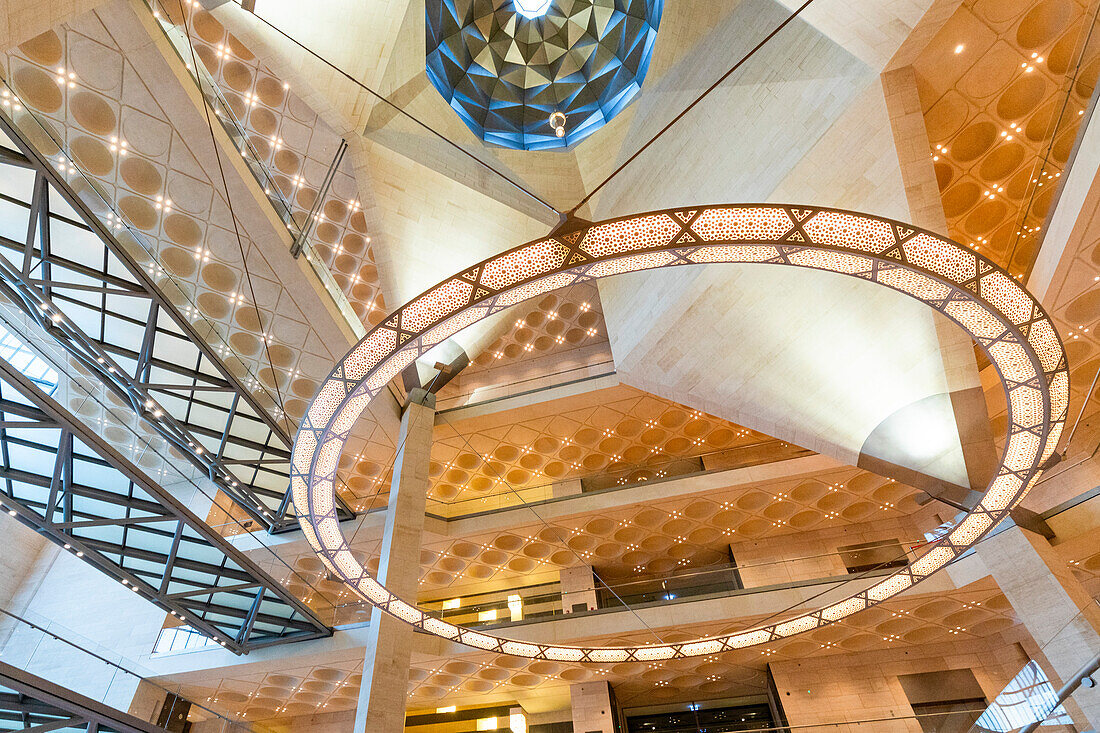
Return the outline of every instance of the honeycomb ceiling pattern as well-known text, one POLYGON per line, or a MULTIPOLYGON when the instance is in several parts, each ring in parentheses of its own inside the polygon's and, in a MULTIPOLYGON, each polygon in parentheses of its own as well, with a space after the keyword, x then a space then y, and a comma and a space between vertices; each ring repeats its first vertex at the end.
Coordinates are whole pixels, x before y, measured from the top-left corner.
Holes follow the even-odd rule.
MULTIPOLYGON (((422 597, 434 599, 510 585, 554 581, 560 568, 593 565, 601 577, 610 582, 658 576, 677 570, 701 570, 727 566, 730 544, 737 553, 737 544, 819 530, 892 520, 892 527, 908 522, 920 508, 916 501, 920 491, 859 469, 842 468, 807 478, 775 480, 595 511, 547 522, 533 521, 504 530, 426 542, 421 549, 420 585, 422 597)), ((334 605, 352 603, 340 612, 345 622, 369 607, 336 579, 330 580, 319 560, 308 549, 286 561, 291 568, 269 568, 290 590, 324 616, 334 605)), ((377 573, 381 539, 376 533, 358 538, 354 545, 355 559, 377 573)), ((920 530, 913 525, 903 542, 920 541, 920 530)))
MULTIPOLYGON (((1093 232, 1086 232, 1075 251, 1066 255, 1072 258, 1065 280, 1054 294, 1054 301, 1048 310, 1063 337, 1071 375, 1070 382, 1072 393, 1071 414, 1077 415, 1089 393, 1089 388, 1100 366, 1100 340, 1096 331, 1100 326, 1100 248, 1093 232)), ((1093 398, 1087 404, 1080 430, 1071 449, 1080 448, 1089 451, 1095 446, 1090 417, 1094 417, 1099 406, 1093 398)))
MULTIPOLYGON (((1078 449, 1090 453, 1095 446, 1095 418, 1100 406, 1093 393, 1091 399, 1085 402, 1090 386, 1100 367, 1100 340, 1096 331, 1100 326, 1100 222, 1093 218, 1073 234, 1062 257, 1067 264, 1062 267, 1048 290, 1045 298, 1047 310, 1062 335, 1070 371, 1071 402, 1070 415, 1082 415, 1081 427, 1074 435, 1074 441, 1068 447, 1071 458, 1078 449)), ((1003 425, 1005 420, 1001 417, 998 424, 1003 425)))
MULTIPOLYGON (((446 705, 474 705, 532 695, 567 694, 568 684, 599 679, 612 683, 621 704, 643 698, 659 702, 708 699, 759 693, 765 689, 765 666, 768 661, 805 658, 810 655, 865 653, 877 649, 906 648, 965 639, 970 647, 980 639, 1014 631, 1015 623, 1011 608, 990 578, 959 590, 934 596, 922 594, 907 595, 800 638, 789 639, 765 649, 670 661, 656 664, 575 665, 464 651, 457 657, 423 659, 414 654, 409 683, 409 710, 430 709, 446 705)), ((240 674, 217 680, 216 685, 182 682, 181 694, 236 718, 252 721, 355 709, 361 677, 361 658, 324 665, 282 669, 275 673, 240 674)), ((638 635, 585 640, 601 644, 644 643, 654 637, 638 635)), ((727 623, 698 629, 700 633, 712 635, 729 631, 734 625, 727 623)), ((658 633, 668 642, 688 635, 659 628, 658 633)), ((758 619, 740 619, 738 627, 758 619)))
MULTIPOLYGON (((496 339, 439 392, 441 410, 451 400, 461 403, 478 389, 522 381, 526 376, 546 377, 547 367, 542 357, 553 358, 553 368, 562 372, 612 360, 597 289, 590 283, 583 283, 546 296, 533 305, 521 305, 516 308, 515 319, 506 332, 496 339)), ((341 470, 348 476, 341 496, 355 511, 368 511, 386 506, 395 452, 394 441, 376 424, 359 430, 358 441, 353 447, 350 442, 341 459, 341 470)), ((291 386, 313 396, 319 385, 311 380, 300 380, 291 386)), ((458 497, 448 489, 432 497, 438 501, 448 501, 458 497)), ((437 429, 436 437, 453 432, 445 426, 437 429)))
MULTIPOLYGON (((0 56, 4 74, 21 101, 66 149, 77 166, 103 190, 125 220, 144 236, 152 250, 128 248, 161 290, 196 327, 219 358, 277 419, 283 419, 291 436, 319 384, 309 376, 326 375, 336 355, 315 330, 244 230, 240 233, 253 287, 249 288, 231 214, 222 189, 201 166, 173 123, 174 110, 164 108, 152 92, 161 81, 150 69, 137 70, 105 28, 104 14, 119 11, 108 8, 85 14, 0 56), (253 290, 259 302, 250 301, 253 290)), ((394 442, 372 412, 358 422, 354 441, 376 453, 392 453, 394 442)), ((88 195, 84 198, 111 229, 120 230, 114 213, 88 195)), ((31 139, 52 160, 59 160, 60 149, 40 132, 31 139)), ((362 484, 361 476, 343 474, 350 486, 362 484)), ((68 179, 80 188, 79 173, 71 172, 68 179)), ((34 131, 34 123, 24 118, 23 130, 34 131)))
MULTIPOLYGON (((504 578, 522 579, 528 573, 592 564, 604 579, 617 580, 658 575, 681 569, 699 570, 727 566, 729 545, 741 542, 830 527, 857 524, 876 519, 896 519, 916 512, 918 491, 860 470, 846 469, 809 480, 772 482, 694 497, 680 497, 583 515, 569 520, 534 523, 498 533, 454 540, 444 545, 424 547, 421 586, 428 593, 457 583, 504 578)), ((378 560, 371 558, 368 567, 374 571, 378 560)))
MULTIPOLYGON (((1014 246, 1018 255, 1011 262, 1012 272, 1026 272, 1044 235, 1040 228, 1051 204, 1100 71, 1100 45, 1095 37, 1086 48, 1082 34, 1090 27, 1089 7, 1076 0, 1011 1, 965 0, 915 63, 930 148, 952 236, 1007 266, 1014 246), (1035 200, 1024 219, 1024 210, 1034 193, 1035 200), (1050 163, 1040 168, 1049 148, 1050 163)), ((1064 340, 1071 372, 1072 414, 1079 410, 1087 389, 1100 366, 1100 342, 1095 335, 1100 322, 1100 247, 1096 247, 1096 231, 1083 234, 1064 281, 1047 293, 1047 307, 1064 340)), ((989 408, 995 437, 1002 443, 1007 428, 1004 397, 994 390, 989 408)), ((1088 416, 1098 408, 1090 406, 1078 437, 1088 434, 1088 416)))
MULTIPOLYGON (((183 0, 187 29, 197 57, 212 77, 241 126, 247 131, 252 150, 281 193, 299 226, 304 225, 314 209, 320 188, 339 147, 340 137, 270 69, 259 62, 254 55, 215 18, 195 2, 183 0)), ((349 154, 344 156, 323 202, 317 208, 311 239, 322 261, 327 266, 357 315, 369 327, 377 324, 386 312, 367 226, 349 154)), ((179 17, 179 3, 167 2, 160 6, 182 31, 184 24, 179 17)))
POLYGON ((535 487, 595 474, 627 470, 623 483, 660 477, 662 465, 672 459, 700 455, 770 440, 767 436, 627 386, 621 385, 557 400, 549 407, 533 406, 496 413, 488 417, 449 421, 437 425, 429 472, 432 482, 428 497, 439 501, 454 502, 535 487))
POLYGON ((530 19, 517 14, 511 0, 428 0, 426 4, 426 68, 428 79, 473 133, 488 143, 516 149, 560 149, 584 139, 621 111, 636 96, 646 75, 663 7, 663 0, 556 0, 540 18, 530 19), (549 116, 557 111, 566 115, 566 134, 559 138, 549 124, 549 116))
POLYGON ((1014 273, 1026 273, 1037 252, 1040 228, 1052 202, 1058 178, 1073 148, 1082 116, 1100 72, 1100 44, 1092 43, 1076 83, 1070 83, 1089 23, 1087 3, 1071 0, 965 0, 914 64, 933 159, 951 237, 973 247, 1014 273), (1049 149, 1050 162, 1042 167, 1049 149))
POLYGON ((553 370, 559 373, 576 370, 593 364, 606 362, 613 369, 611 350, 597 287, 592 282, 582 282, 543 297, 533 307, 518 306, 509 330, 480 352, 462 372, 439 391, 439 398, 444 401, 473 393, 478 388, 496 385, 506 377, 509 381, 518 382, 526 375, 516 375, 515 371, 525 371, 519 365, 540 360, 526 370, 533 377, 543 377, 546 371, 542 357, 553 357, 553 370))
MULTIPOLYGON (((276 276, 266 265, 245 232, 240 233, 259 303, 251 303, 233 223, 221 189, 196 160, 171 121, 171 111, 160 107, 147 82, 113 41, 96 11, 40 36, 4 56, 5 74, 26 106, 32 109, 69 151, 81 169, 101 185, 129 223, 143 234, 153 249, 142 263, 164 293, 196 324, 211 326, 210 342, 229 369, 251 387, 265 406, 276 410, 275 379, 264 354, 261 340, 266 333, 281 388, 309 362, 312 371, 333 358, 276 276)), ((44 152, 51 152, 51 144, 40 136, 35 141, 44 152)), ((287 414, 295 418, 299 407, 288 403, 287 414)))

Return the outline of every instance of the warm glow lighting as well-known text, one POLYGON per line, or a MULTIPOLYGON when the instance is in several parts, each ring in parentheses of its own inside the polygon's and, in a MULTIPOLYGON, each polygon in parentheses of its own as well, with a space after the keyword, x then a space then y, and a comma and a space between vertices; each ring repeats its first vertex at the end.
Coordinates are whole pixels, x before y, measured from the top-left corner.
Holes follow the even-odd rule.
POLYGON ((457 598, 446 600, 442 602, 442 610, 451 610, 455 609, 460 608, 461 603, 461 599, 457 598))
POLYGON ((512 712, 509 716, 509 729, 511 733, 527 733, 528 730, 526 716, 521 712, 512 712))
POLYGON ((436 709, 436 714, 445 714, 452 713, 456 712, 457 708, 454 704, 450 706, 442 707, 436 709))
POLYGON ((494 608, 489 610, 483 611, 478 612, 478 621, 481 622, 488 621, 492 621, 496 620, 497 616, 497 612, 494 608))
POLYGON ((548 121, 550 126, 555 132, 556 137, 561 138, 565 137, 566 131, 565 127, 567 120, 567 116, 563 113, 559 111, 555 111, 549 116, 548 121))
MULTIPOLYGON (((1067 412, 1069 375, 1061 337, 1039 303, 1010 275, 972 249, 912 225, 871 216, 811 206, 741 204, 671 209, 559 230, 552 236, 513 248, 443 281, 387 316, 336 365, 315 396, 296 435, 291 464, 292 497, 304 535, 325 567, 365 600, 429 634, 492 653, 573 663, 657 662, 766 645, 840 621, 908 590, 959 557, 1008 515, 1041 476, 1060 439, 1067 412), (963 328, 996 369, 1007 399, 1008 429, 1000 466, 974 509, 947 527, 941 537, 922 546, 910 564, 846 598, 787 619, 709 638, 635 647, 570 647, 514 640, 458 626, 427 614, 391 593, 360 565, 342 532, 336 512, 334 479, 343 446, 356 419, 406 366, 458 331, 525 300, 579 282, 650 269, 713 263, 761 263, 831 272, 860 279, 905 294, 934 309, 963 328)), ((925 435, 925 449, 935 450, 937 435, 925 435)), ((478 614, 479 620, 496 620, 494 611, 478 614)))
POLYGON ((955 47, 954 52, 956 54, 961 54, 965 47, 964 44, 959 44, 955 47))
POLYGON ((552 0, 513 0, 514 5, 516 12, 525 17, 530 18, 535 18, 543 16, 550 7, 552 0))
POLYGON ((498 726, 496 717, 488 717, 486 718, 481 718, 477 720, 476 729, 478 731, 490 731, 497 730, 498 726))
POLYGON ((518 594, 512 594, 508 596, 507 601, 510 614, 510 620, 514 622, 521 621, 523 618, 523 604, 522 597, 518 594))

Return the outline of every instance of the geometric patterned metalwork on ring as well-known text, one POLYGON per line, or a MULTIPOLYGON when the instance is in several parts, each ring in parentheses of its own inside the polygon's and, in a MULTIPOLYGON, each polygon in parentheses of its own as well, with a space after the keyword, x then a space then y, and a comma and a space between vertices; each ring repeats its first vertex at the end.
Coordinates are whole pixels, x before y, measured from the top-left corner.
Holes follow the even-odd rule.
POLYGON ((620 218, 564 231, 501 253, 438 284, 390 315, 340 361, 315 396, 296 437, 291 466, 292 495, 304 533, 325 566, 371 604, 427 632, 473 647, 514 656, 574 662, 648 662, 710 654, 769 643, 833 623, 899 594, 956 559, 1001 521, 1033 486, 1056 447, 1064 425, 1069 393, 1067 360, 1056 329, 1037 301, 1008 274, 975 252, 934 233, 888 219, 814 206, 745 204, 674 209, 620 218), (511 640, 459 627, 431 616, 389 592, 356 561, 335 517, 334 478, 342 447, 356 418, 395 375, 434 345, 465 327, 517 303, 572 283, 634 271, 706 263, 758 263, 829 271, 874 282, 919 300, 960 325, 994 364, 1006 393, 1010 425, 1000 466, 979 502, 937 540, 926 545, 908 566, 845 599, 822 608, 732 634, 677 643, 635 647, 571 647, 511 640))
POLYGON ((663 8, 663 0, 554 0, 543 15, 531 19, 520 14, 511 0, 426 0, 426 69, 429 80, 470 129, 486 142, 514 149, 560 149, 581 141, 619 113, 637 95, 647 71, 663 8), (566 134, 559 139, 548 121, 554 111, 566 114, 566 134))

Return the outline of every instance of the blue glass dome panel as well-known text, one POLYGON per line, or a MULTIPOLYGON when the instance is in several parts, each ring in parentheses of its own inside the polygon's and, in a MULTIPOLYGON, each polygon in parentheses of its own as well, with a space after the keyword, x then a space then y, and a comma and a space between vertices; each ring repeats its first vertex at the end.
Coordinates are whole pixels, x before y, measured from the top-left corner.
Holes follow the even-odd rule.
POLYGON ((514 0, 426 0, 426 69, 429 80, 470 129, 485 142, 509 148, 533 150, 560 149, 573 146, 611 120, 637 96, 647 72, 663 8, 663 0, 552 0, 543 15, 529 18, 519 12, 514 0), (548 118, 556 111, 566 115, 565 137, 558 137, 548 118))

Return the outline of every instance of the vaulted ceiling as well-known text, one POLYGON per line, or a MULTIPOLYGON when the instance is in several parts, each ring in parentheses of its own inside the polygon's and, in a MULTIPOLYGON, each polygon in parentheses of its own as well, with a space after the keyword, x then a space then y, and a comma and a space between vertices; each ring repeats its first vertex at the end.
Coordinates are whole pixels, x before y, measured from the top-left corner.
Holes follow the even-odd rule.
MULTIPOLYGON (((543 234, 557 221, 556 213, 466 156, 469 151, 561 211, 568 210, 789 13, 772 0, 678 3, 666 9, 644 92, 633 105, 581 144, 563 152, 521 152, 486 146, 473 136, 427 81, 424 71, 422 10, 413 2, 377 3, 348 20, 335 3, 320 2, 305 24, 293 3, 259 0, 254 17, 229 3, 212 14, 254 54, 307 96, 329 125, 353 133, 351 150, 383 296, 394 304, 487 255, 543 234), (441 134, 434 136, 305 52, 263 21, 289 34, 441 134)), ((681 272, 642 274, 599 283, 599 298, 615 369, 627 384, 854 464, 863 454, 961 486, 971 482, 950 395, 979 385, 973 355, 955 332, 905 297, 831 275, 712 265, 681 272), (922 432, 921 448, 911 451, 897 441, 915 423, 922 432)), ((578 211, 592 219, 694 202, 762 200, 809 201, 908 219, 910 210, 879 73, 886 63, 837 41, 820 13, 808 22, 798 19, 578 211)), ((864 23, 878 29, 878 56, 897 48, 921 18, 884 14, 864 23)), ((497 322, 490 338, 459 335, 473 359, 511 324, 497 322)))
MULTIPOLYGON (((254 11, 394 103, 385 104, 232 2, 207 11, 197 1, 154 3, 160 27, 141 3, 116 1, 54 21, 4 54, 3 77, 46 127, 36 140, 54 156, 59 141, 144 238, 143 263, 265 405, 293 428, 331 364, 391 307, 490 254, 542 235, 789 13, 794 0, 681 0, 667 5, 646 84, 635 103, 588 140, 565 152, 523 152, 484 146, 465 127, 424 76, 423 4, 401 0, 365 3, 350 14, 344 1, 257 0, 254 11), (206 69, 242 130, 240 140, 216 140, 225 150, 245 149, 222 182, 208 170, 211 141, 184 70, 196 62, 206 69), (285 255, 301 229, 308 229, 313 266, 285 255), (325 176, 344 138, 349 143, 326 191, 325 176), (472 154, 539 196, 546 205, 471 158, 472 154)), ((590 561, 612 577, 711 566, 731 542, 762 543, 881 521, 906 540, 937 522, 904 475, 969 486, 977 472, 969 446, 990 439, 984 420, 959 420, 963 394, 986 406, 971 343, 949 324, 899 295, 834 275, 746 266, 709 266, 607 279, 525 303, 477 331, 455 337, 472 362, 441 390, 432 469, 433 514, 454 519, 479 502, 499 509, 519 490, 529 499, 551 498, 572 481, 650 482, 685 461, 716 461, 761 445, 763 463, 816 453, 835 460, 807 475, 760 478, 695 494, 601 507, 549 520, 431 534, 421 553, 421 585, 427 597, 530 581, 590 561), (564 384, 570 390, 515 405, 497 399, 564 384)), ((1024 275, 1100 68, 1094 46, 1082 47, 1088 8, 1077 0, 874 1, 859 12, 846 0, 819 0, 577 211, 590 220, 703 201, 802 201, 861 210, 939 229, 1024 275)), ((467 653, 462 659, 421 650, 409 690, 414 704, 561 694, 570 682, 606 677, 628 696, 757 689, 766 660, 1015 634, 1012 613, 995 587, 979 582, 935 599, 918 595, 775 649, 666 669, 568 667, 467 653)), ((197 673, 185 691, 253 719, 354 708, 362 658, 351 654, 276 670, 246 670, 212 683, 197 673)), ((1078 401, 1097 366, 1096 221, 1074 227, 1050 292, 1052 312, 1068 337, 1078 401)), ((396 440, 397 399, 385 394, 361 422, 341 462, 341 497, 358 511, 383 507, 396 440)), ((310 554, 288 541, 283 582, 326 612, 348 597, 310 554)), ((1075 548, 1065 555, 1072 570, 1095 588, 1100 562, 1090 548, 1075 548)), ((354 549, 373 570, 379 535, 367 516, 354 549)))

